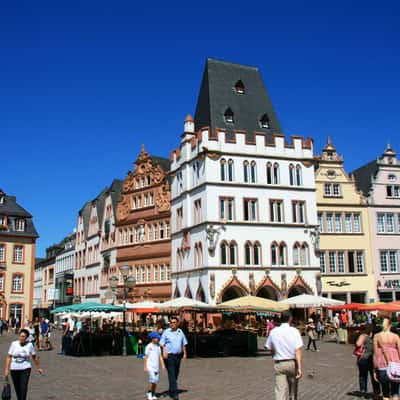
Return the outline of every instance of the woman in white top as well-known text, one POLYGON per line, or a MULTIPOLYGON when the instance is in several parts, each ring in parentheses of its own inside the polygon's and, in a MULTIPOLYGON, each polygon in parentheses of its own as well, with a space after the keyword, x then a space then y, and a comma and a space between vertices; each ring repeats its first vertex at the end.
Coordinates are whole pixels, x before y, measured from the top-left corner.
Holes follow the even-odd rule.
POLYGON ((28 342, 29 331, 25 329, 22 329, 19 334, 19 340, 12 342, 7 355, 4 368, 4 375, 7 380, 10 372, 12 378, 17 397, 17 400, 26 400, 27 394, 28 384, 32 366, 31 363, 31 359, 33 359, 40 375, 44 372, 40 367, 40 362, 39 357, 37 357, 35 349, 32 343, 28 342))

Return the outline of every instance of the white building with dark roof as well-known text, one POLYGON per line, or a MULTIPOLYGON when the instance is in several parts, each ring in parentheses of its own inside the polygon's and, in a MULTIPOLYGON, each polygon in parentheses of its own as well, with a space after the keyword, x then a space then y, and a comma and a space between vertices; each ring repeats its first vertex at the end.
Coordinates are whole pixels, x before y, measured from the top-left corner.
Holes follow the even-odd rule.
POLYGON ((313 240, 316 236, 316 205, 312 140, 293 136, 289 143, 282 132, 275 112, 257 68, 208 59, 203 77, 194 120, 188 115, 179 148, 171 153, 171 174, 173 178, 171 191, 173 291, 174 296, 188 296, 213 304, 248 294, 277 299, 302 293, 315 293, 319 274, 319 261, 315 254, 313 240))

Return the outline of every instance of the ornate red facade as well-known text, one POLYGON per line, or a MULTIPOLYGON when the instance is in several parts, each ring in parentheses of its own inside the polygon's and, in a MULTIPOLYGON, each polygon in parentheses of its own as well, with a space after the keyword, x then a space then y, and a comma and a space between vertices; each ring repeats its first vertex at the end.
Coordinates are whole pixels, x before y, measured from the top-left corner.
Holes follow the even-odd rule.
POLYGON ((168 160, 149 155, 143 147, 136 162, 134 171, 129 171, 124 181, 123 189, 118 203, 116 224, 117 232, 117 269, 122 265, 130 265, 131 273, 136 278, 136 285, 129 295, 129 301, 153 300, 157 301, 168 300, 171 296, 171 266, 170 261, 171 253, 170 206, 170 186, 167 174, 169 167, 168 160))

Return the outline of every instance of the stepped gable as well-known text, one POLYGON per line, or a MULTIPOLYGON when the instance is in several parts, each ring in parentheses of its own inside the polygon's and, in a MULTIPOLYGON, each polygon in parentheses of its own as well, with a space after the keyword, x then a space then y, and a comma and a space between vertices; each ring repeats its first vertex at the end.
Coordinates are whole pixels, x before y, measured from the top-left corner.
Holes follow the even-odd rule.
POLYGON ((248 142, 253 140, 254 132, 260 132, 266 135, 268 143, 272 142, 272 134, 282 132, 278 119, 258 69, 259 68, 227 62, 209 58, 206 63, 194 118, 196 131, 208 126, 213 135, 217 128, 231 134, 235 131, 245 131, 248 136, 248 142))

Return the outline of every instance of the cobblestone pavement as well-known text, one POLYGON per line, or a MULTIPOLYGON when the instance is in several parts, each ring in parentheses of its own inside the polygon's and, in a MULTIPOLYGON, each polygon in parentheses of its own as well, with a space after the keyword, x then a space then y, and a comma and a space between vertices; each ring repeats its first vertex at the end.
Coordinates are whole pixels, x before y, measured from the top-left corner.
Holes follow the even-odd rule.
MULTIPOLYGON (((108 399, 117 400, 134 400, 145 399, 146 378, 143 372, 143 361, 133 356, 123 357, 116 356, 77 358, 57 355, 57 350, 45 352, 39 352, 45 373, 40 377, 35 370, 31 376, 29 394, 29 400, 73 400, 77 399, 94 400, 108 399)), ((179 386, 182 391, 180 395, 180 400, 206 400, 210 399, 233 400, 241 399, 252 400, 273 400, 273 364, 270 356, 261 351, 259 356, 250 358, 229 357, 225 358, 203 358, 189 359, 184 362, 179 380, 179 386)), ((299 400, 326 400, 357 399, 347 393, 357 389, 357 372, 351 346, 327 342, 318 342, 321 352, 304 351, 304 376, 300 383, 299 400)), ((14 334, 9 333, 0 337, 1 369, 4 364, 4 357, 12 340, 16 338, 14 334)), ((168 389, 167 375, 162 372, 158 390, 161 394, 168 389)), ((56 349, 59 344, 59 333, 53 339, 56 349)), ((260 339, 259 344, 260 350, 264 343, 264 339, 260 339)), ((168 399, 167 395, 162 395, 161 399, 168 399)))

